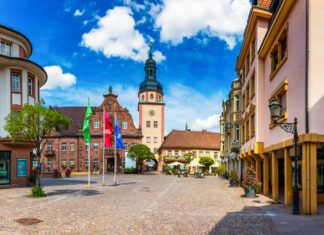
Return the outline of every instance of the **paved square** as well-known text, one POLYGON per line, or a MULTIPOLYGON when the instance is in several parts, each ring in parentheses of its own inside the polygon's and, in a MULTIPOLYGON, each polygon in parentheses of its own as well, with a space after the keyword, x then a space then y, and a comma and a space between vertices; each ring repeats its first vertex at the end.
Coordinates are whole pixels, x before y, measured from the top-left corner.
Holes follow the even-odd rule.
POLYGON ((41 199, 34 199, 23 196, 30 193, 30 188, 2 189, 0 205, 0 234, 134 234, 261 234, 277 234, 271 219, 260 207, 268 205, 267 198, 260 196, 254 200, 241 198, 242 188, 229 188, 225 181, 212 176, 199 179, 191 177, 179 179, 175 176, 147 175, 117 175, 117 186, 112 186, 112 175, 106 175, 107 186, 101 187, 101 176, 92 176, 92 189, 86 189, 87 176, 74 176, 69 179, 65 178, 59 179, 42 179, 45 190, 49 196, 41 199), (40 223, 26 226, 15 221, 23 218, 32 218, 42 220, 40 223))

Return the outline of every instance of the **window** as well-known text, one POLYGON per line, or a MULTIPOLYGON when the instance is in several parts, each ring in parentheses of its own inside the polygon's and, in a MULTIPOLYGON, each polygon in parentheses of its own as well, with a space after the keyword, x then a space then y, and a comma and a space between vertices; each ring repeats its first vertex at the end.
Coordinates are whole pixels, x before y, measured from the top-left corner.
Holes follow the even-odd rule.
POLYGON ((251 65, 253 62, 253 60, 255 56, 256 48, 255 49, 256 46, 255 39, 254 39, 251 44, 251 50, 252 56, 251 65))
POLYGON ((123 121, 122 124, 122 129, 127 129, 127 121, 123 121))
POLYGON ((242 103, 242 111, 244 111, 245 107, 245 94, 243 94, 242 103))
POLYGON ((170 151, 168 151, 168 156, 171 156, 172 154, 172 152, 170 151))
POLYGON ((99 148, 99 143, 98 142, 94 142, 93 147, 94 150, 98 150, 99 148))
POLYGON ((199 156, 203 156, 203 152, 201 150, 199 154, 201 155, 199 156))
POLYGON ((253 74, 251 80, 251 97, 254 95, 255 91, 255 74, 253 74))
POLYGON ((154 154, 158 153, 157 152, 157 148, 154 148, 154 154))
POLYGON ((95 120, 94 123, 94 128, 97 129, 99 128, 99 120, 95 120))
POLYGON ((53 144, 52 143, 48 143, 47 146, 47 151, 52 151, 53 149, 53 144))
POLYGON ((281 60, 282 60, 286 57, 287 51, 287 36, 285 36, 280 43, 281 45, 281 60))
POLYGON ((151 92, 150 97, 150 99, 154 99, 154 96, 151 92))
POLYGON ((154 143, 157 143, 158 142, 158 138, 156 137, 154 137, 154 143))
POLYGON ((286 92, 284 93, 280 96, 281 112, 281 118, 284 118, 287 110, 286 103, 286 92))
POLYGON ((216 159, 218 157, 218 153, 216 152, 214 152, 214 158, 216 159))
POLYGON ((75 151, 75 144, 74 143, 70 143, 70 151, 75 151))
POLYGON ((113 149, 113 147, 108 147, 108 151, 112 151, 113 149))
POLYGON ((21 75, 17 74, 13 73, 15 74, 12 74, 12 92, 16 92, 19 93, 20 91, 20 81, 21 75))
POLYGON ((276 45, 275 48, 273 52, 272 53, 271 58, 272 64, 271 69, 272 67, 272 71, 273 73, 276 69, 279 61, 278 60, 278 49, 276 45))
POLYGON ((11 44, 6 42, 1 41, 0 44, 0 54, 7 56, 11 56, 11 44))
POLYGON ((144 95, 142 95, 142 101, 144 101, 144 95))
POLYGON ((210 152, 206 152, 206 156, 209 157, 210 152))
POLYGON ((74 160, 70 160, 69 162, 69 166, 72 170, 75 166, 75 161, 74 160))
POLYGON ((61 148, 62 151, 67 151, 67 144, 66 143, 62 143, 61 148))
POLYGON ((237 123, 235 126, 235 140, 238 141, 239 141, 239 126, 237 123))
POLYGON ((94 167, 95 165, 98 166, 99 164, 99 163, 98 159, 94 159, 93 161, 94 167))
POLYGON ((147 137, 147 141, 145 142, 150 143, 150 137, 147 137))
POLYGON ((162 99, 162 96, 160 94, 159 96, 159 100, 161 103, 162 99))
POLYGON ((136 145, 135 143, 132 143, 131 146, 132 147, 136 145))
POLYGON ((89 163, 88 159, 85 160, 85 165, 87 166, 89 163))
POLYGON ((239 111, 240 109, 240 105, 239 107, 240 103, 239 95, 237 95, 236 98, 236 111, 239 111))
POLYGON ((158 121, 154 121, 154 128, 157 128, 158 126, 158 121))
POLYGON ((248 142, 249 138, 249 121, 247 121, 246 126, 246 139, 248 142))
POLYGON ((62 160, 61 163, 62 168, 65 167, 66 169, 67 165, 67 161, 66 160, 62 160))
POLYGON ((123 147, 124 151, 128 151, 128 143, 123 143, 123 144, 124 149, 123 147))
POLYGON ((90 143, 85 143, 85 150, 89 150, 90 143))
POLYGON ((146 127, 148 127, 149 129, 150 125, 150 121, 146 121, 146 127))
POLYGON ((246 89, 246 106, 247 108, 249 101, 250 97, 250 93, 249 84, 246 89))
POLYGON ((246 142, 245 141, 245 127, 243 124, 242 129, 242 143, 246 142))
POLYGON ((196 151, 193 151, 193 156, 196 156, 196 151))
POLYGON ((153 70, 151 68, 150 70, 150 74, 152 77, 153 73, 153 70))
POLYGON ((251 136, 253 137, 255 134, 255 117, 254 113, 251 117, 251 136))
POLYGON ((52 166, 52 160, 48 160, 47 162, 47 166, 50 167, 52 166))
POLYGON ((248 74, 250 65, 250 54, 248 54, 246 58, 246 76, 248 74))
POLYGON ((178 156, 179 155, 179 151, 175 151, 175 156, 178 156))
POLYGON ((108 100, 108 103, 111 104, 112 104, 112 100, 108 100))
POLYGON ((34 95, 33 91, 34 93, 33 88, 33 78, 29 77, 28 78, 28 95, 32 96, 34 95))
POLYGON ((186 151, 182 151, 182 155, 183 157, 186 153, 186 151))

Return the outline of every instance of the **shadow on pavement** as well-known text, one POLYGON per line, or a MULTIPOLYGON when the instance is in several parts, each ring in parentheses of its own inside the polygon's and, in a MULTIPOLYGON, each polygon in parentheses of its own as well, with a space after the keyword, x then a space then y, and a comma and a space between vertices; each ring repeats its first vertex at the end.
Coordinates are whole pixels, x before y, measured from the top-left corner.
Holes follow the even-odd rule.
POLYGON ((277 234, 277 232, 270 216, 266 215, 259 207, 247 206, 249 207, 244 207, 244 209, 240 211, 232 212, 226 214, 226 216, 217 223, 208 234, 210 235, 219 234, 262 234, 266 235, 271 234, 277 234))
POLYGON ((118 186, 127 185, 136 184, 135 180, 134 182, 127 182, 119 184, 115 184, 107 185, 110 187, 114 187, 118 186))
MULTIPOLYGON (((42 188, 44 186, 57 186, 74 185, 87 185, 88 183, 88 181, 86 180, 69 179, 56 179, 42 178, 41 181, 42 188)), ((90 181, 91 184, 95 184, 98 182, 94 181, 90 181)))
MULTIPOLYGON (((80 191, 81 190, 73 189, 60 189, 47 193, 48 197, 49 196, 66 195, 75 193, 76 192, 80 191)), ((79 194, 79 195, 86 196, 91 196, 95 195, 102 194, 102 193, 96 190, 86 189, 87 190, 82 190, 79 194)))

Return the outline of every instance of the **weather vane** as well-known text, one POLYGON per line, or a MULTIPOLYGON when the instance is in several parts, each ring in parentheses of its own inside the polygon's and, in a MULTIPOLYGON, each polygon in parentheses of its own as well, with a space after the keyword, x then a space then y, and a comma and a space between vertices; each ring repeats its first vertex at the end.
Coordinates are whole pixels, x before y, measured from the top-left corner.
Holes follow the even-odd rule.
POLYGON ((151 38, 150 40, 149 47, 152 47, 152 43, 154 42, 154 39, 151 38))

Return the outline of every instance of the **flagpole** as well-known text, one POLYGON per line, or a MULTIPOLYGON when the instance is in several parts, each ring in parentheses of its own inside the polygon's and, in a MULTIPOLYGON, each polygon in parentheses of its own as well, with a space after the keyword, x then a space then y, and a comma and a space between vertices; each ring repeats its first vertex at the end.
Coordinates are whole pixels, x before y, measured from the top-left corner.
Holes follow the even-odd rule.
POLYGON ((104 172, 105 166, 104 168, 105 164, 105 107, 103 107, 103 175, 102 182, 102 186, 105 186, 104 172))
MULTIPOLYGON (((91 188, 90 177, 90 169, 91 165, 90 160, 90 143, 86 143, 88 146, 88 183, 87 188, 91 188)), ((89 100, 89 96, 88 99, 88 105, 90 101, 89 100)))
MULTIPOLYGON (((114 185, 116 185, 116 176, 117 166, 116 151, 116 144, 117 146, 116 139, 116 129, 115 132, 114 138, 115 142, 114 155, 114 185)), ((115 114, 115 127, 116 125, 116 112, 115 114)))

